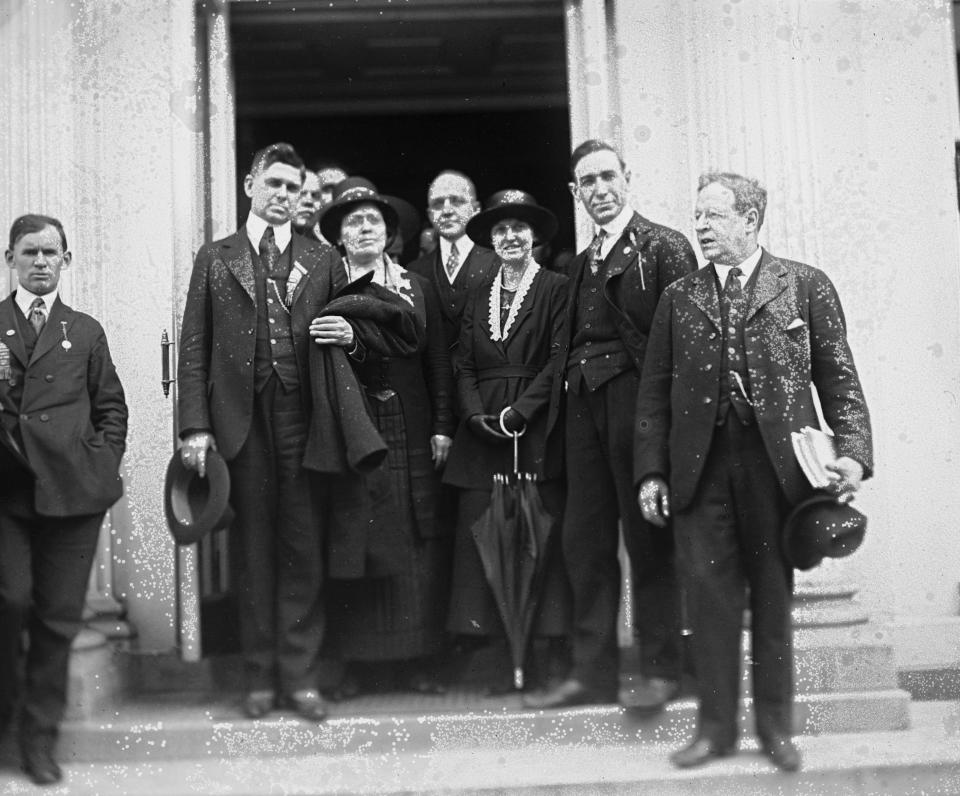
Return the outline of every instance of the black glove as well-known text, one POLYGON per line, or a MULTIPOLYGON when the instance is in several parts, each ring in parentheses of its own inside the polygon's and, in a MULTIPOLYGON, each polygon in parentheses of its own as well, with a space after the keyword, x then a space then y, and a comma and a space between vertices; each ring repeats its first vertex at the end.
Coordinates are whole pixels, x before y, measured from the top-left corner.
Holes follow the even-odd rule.
POLYGON ((524 431, 526 427, 526 419, 517 411, 511 407, 507 407, 505 411, 501 413, 499 425, 502 423, 502 427, 512 434, 524 431))
POLYGON ((477 436, 488 441, 495 441, 499 442, 508 438, 498 430, 499 420, 496 415, 480 414, 476 414, 469 417, 466 422, 469 429, 477 436))

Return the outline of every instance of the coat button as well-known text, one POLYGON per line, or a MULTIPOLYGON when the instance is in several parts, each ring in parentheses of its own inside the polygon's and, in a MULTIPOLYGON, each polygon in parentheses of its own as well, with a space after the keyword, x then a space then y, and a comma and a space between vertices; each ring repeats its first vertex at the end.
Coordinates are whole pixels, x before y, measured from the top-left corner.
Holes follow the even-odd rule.
POLYGON ((24 413, 25 414, 20 414, 20 419, 25 421, 29 420, 29 415, 24 413))
POLYGON ((708 397, 703 398, 703 402, 706 406, 707 405, 712 403, 712 398, 708 397))
POLYGON ((45 422, 49 420, 49 415, 45 413, 41 414, 39 419, 43 422, 45 422))
POLYGON ((54 380, 54 376, 51 374, 47 374, 44 378, 46 382, 51 382, 54 380))

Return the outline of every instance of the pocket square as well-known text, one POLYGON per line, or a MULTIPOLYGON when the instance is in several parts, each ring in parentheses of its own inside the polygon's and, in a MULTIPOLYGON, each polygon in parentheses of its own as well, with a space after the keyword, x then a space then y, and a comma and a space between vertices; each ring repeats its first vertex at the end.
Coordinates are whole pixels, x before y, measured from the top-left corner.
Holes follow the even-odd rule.
POLYGON ((795 329, 800 328, 806 325, 804 321, 800 318, 795 318, 786 328, 786 330, 791 330, 795 329))

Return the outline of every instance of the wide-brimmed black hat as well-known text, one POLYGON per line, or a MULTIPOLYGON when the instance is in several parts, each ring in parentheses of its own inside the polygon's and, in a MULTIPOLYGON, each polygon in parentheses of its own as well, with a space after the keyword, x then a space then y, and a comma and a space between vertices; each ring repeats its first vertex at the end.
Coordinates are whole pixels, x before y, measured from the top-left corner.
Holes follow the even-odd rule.
POLYGON ((207 452, 205 477, 201 478, 198 473, 187 468, 182 461, 180 451, 175 451, 167 467, 165 483, 165 500, 164 505, 167 522, 176 543, 183 545, 196 543, 206 534, 226 527, 233 521, 234 513, 229 504, 230 478, 226 462, 216 450, 211 449, 207 452))
POLYGON ((784 555, 788 563, 794 568, 804 570, 810 569, 820 563, 824 557, 839 558, 851 555, 863 542, 868 518, 849 503, 838 502, 836 495, 820 492, 798 504, 786 519, 783 530, 782 545, 784 555))
POLYGON ((547 243, 557 231, 558 223, 554 214, 549 210, 538 205, 534 197, 530 194, 518 189, 507 189, 496 192, 489 197, 482 211, 470 219, 466 227, 467 235, 477 244, 488 248, 492 247, 491 230, 496 223, 507 218, 515 218, 529 224, 533 231, 535 246, 547 243))
POLYGON ((325 207, 318 221, 322 235, 328 241, 335 243, 340 239, 341 223, 344 216, 359 204, 370 203, 378 207, 383 215, 389 238, 396 232, 399 222, 399 213, 393 203, 394 198, 380 193, 372 182, 362 177, 348 177, 336 185, 331 203, 325 207))

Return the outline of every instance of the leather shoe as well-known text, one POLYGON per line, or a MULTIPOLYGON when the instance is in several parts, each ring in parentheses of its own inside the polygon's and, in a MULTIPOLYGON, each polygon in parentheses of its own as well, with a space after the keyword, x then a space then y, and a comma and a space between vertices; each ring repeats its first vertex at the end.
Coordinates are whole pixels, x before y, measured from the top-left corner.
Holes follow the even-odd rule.
POLYGON ((618 700, 623 708, 643 714, 656 714, 663 710, 667 702, 675 698, 679 691, 679 685, 676 681, 653 677, 643 679, 640 683, 619 689, 618 700))
POLYGON ((798 750, 790 738, 786 736, 771 736, 761 739, 761 750, 781 771, 792 772, 799 770, 801 763, 801 756, 798 750))
POLYGON ((287 697, 287 704, 302 718, 314 722, 322 722, 327 716, 327 707, 323 698, 317 690, 309 689, 297 690, 287 697))
POLYGON ((599 704, 613 702, 616 695, 613 690, 592 688, 577 679, 567 679, 555 687, 546 691, 532 694, 525 694, 523 698, 523 705, 528 708, 545 709, 591 704, 599 704))
POLYGON ((261 718, 271 711, 275 705, 275 691, 266 689, 264 690, 256 690, 247 692, 243 699, 243 712, 249 718, 254 719, 261 718))
POLYGON ((53 755, 55 737, 53 733, 43 732, 29 734, 21 737, 20 745, 21 749, 22 767, 33 783, 39 785, 52 785, 62 780, 62 772, 53 755))
POLYGON ((721 746, 710 738, 702 737, 695 740, 685 748, 671 754, 670 759, 674 766, 681 768, 688 768, 702 765, 713 759, 728 756, 734 753, 733 748, 721 746))

